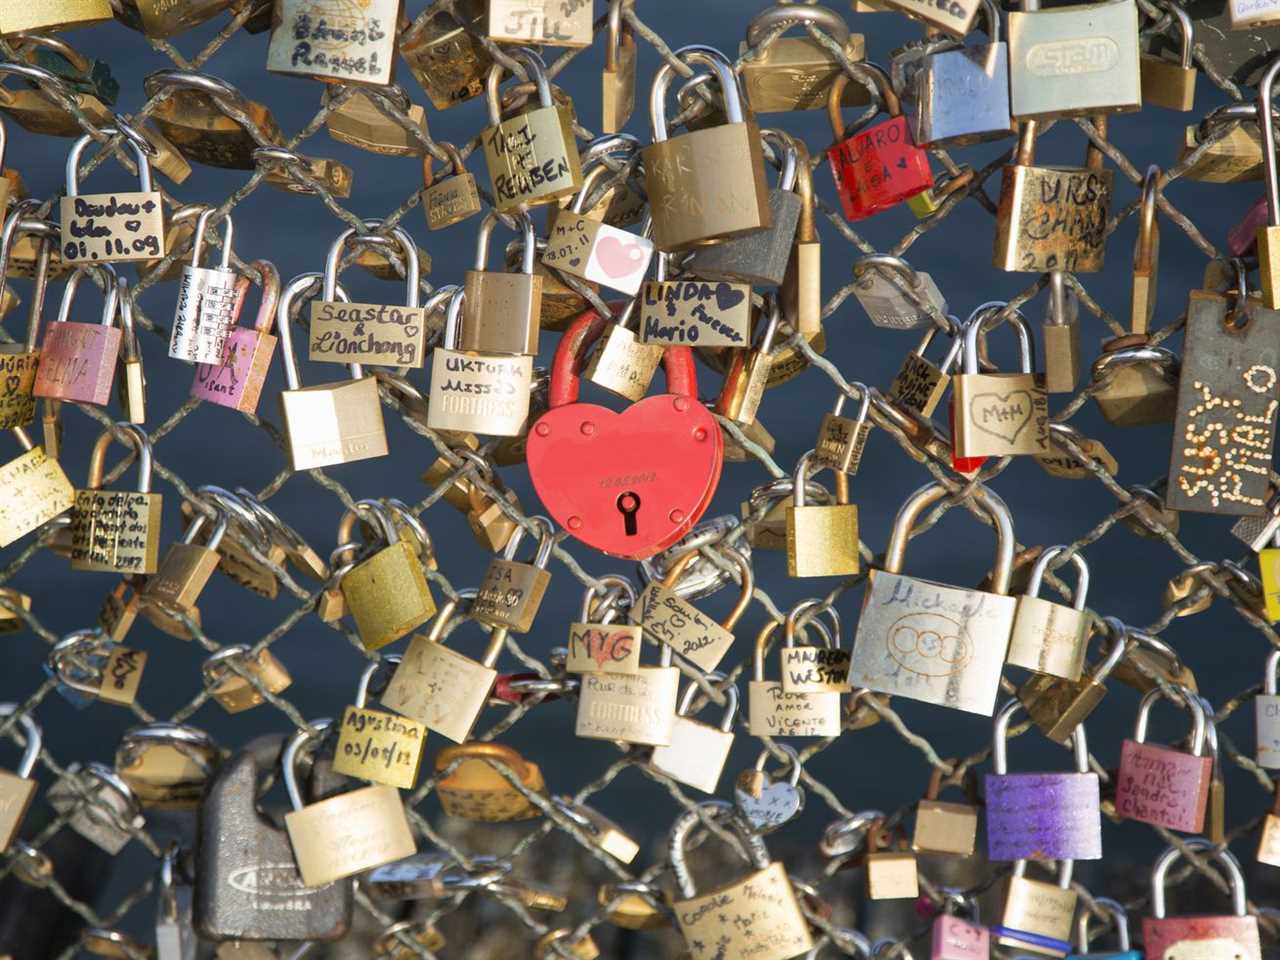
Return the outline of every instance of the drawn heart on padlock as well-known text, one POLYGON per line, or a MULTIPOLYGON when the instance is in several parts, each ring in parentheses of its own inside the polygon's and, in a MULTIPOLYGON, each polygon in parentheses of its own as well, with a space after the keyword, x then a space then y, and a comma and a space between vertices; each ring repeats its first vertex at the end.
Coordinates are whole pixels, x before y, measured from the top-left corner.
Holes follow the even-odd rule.
POLYGON ((577 402, 579 383, 577 369, 591 344, 606 327, 606 319, 588 310, 565 332, 553 361, 548 410, 530 429, 526 456, 532 483, 547 512, 576 539, 607 554, 635 560, 648 558, 681 538, 705 512, 718 482, 723 461, 723 437, 712 415, 696 399, 696 378, 691 351, 684 347, 668 347, 663 357, 669 393, 644 398, 620 412, 598 405, 577 402))
POLYGON ((787 781, 774 782, 770 781, 759 787, 758 793, 743 787, 740 782, 756 771, 743 771, 734 787, 735 804, 754 829, 762 833, 772 832, 797 816, 803 810, 805 797, 802 788, 787 781))
POLYGON ((615 236, 606 236, 597 243, 594 254, 601 269, 611 278, 615 279, 628 276, 647 265, 644 248, 638 241, 626 242, 615 236))
POLYGON ((1019 390, 1008 394, 984 393, 975 394, 970 400, 970 421, 976 429, 1012 444, 1020 433, 1031 421, 1032 405, 1030 392, 1019 390))
POLYGON ((718 309, 723 313, 740 303, 746 295, 742 290, 736 289, 732 284, 721 282, 715 288, 715 295, 718 309))
POLYGON ((11 396, 16 394, 21 381, 21 377, 17 375, 11 375, 6 378, 5 387, 5 396, 11 396))

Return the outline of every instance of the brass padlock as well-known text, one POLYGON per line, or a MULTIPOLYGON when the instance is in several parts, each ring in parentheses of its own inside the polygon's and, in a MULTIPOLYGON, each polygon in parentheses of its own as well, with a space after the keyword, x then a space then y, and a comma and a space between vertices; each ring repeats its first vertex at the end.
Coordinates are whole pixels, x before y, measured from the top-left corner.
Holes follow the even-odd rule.
POLYGON ((960 803, 938 800, 942 787, 942 769, 934 766, 931 771, 925 797, 917 802, 915 826, 911 848, 917 853, 968 857, 974 855, 979 811, 968 792, 971 781, 966 777, 967 803, 960 803))
POLYGON ((520 272, 513 273, 486 270, 491 235, 498 218, 498 211, 491 211, 481 222, 477 237, 474 267, 465 274, 460 350, 488 354, 537 354, 540 329, 539 317, 543 278, 534 273, 534 259, 537 247, 533 222, 527 212, 521 210, 516 216, 523 242, 520 272))
POLYGON ((1193 63, 1193 28, 1190 16, 1181 6, 1171 3, 1158 5, 1161 11, 1171 14, 1177 24, 1181 42, 1177 61, 1171 60, 1157 53, 1142 52, 1140 56, 1140 76, 1144 103, 1182 112, 1190 111, 1194 105, 1197 70, 1193 63))
MULTIPOLYGON (((988 313, 981 307, 967 323, 962 348, 963 372, 953 378, 953 436, 955 457, 999 457, 1015 455, 1045 455, 1052 450, 1049 434, 1048 405, 1043 374, 1035 372, 1034 342, 1025 319, 1016 309, 1007 315, 1007 321, 1019 338, 1020 373, 979 373, 979 337, 988 313)), ((999 302, 994 302, 986 306, 999 309, 999 302)))
POLYGON ((78 137, 84 132, 79 119, 42 87, 49 86, 66 94, 86 116, 90 123, 100 126, 111 124, 115 118, 111 109, 92 93, 68 88, 53 72, 32 64, 6 62, 0 64, 0 76, 15 75, 31 81, 35 87, 15 89, 0 86, 0 109, 25 129, 38 134, 66 137, 78 137))
POLYGON ((355 510, 345 515, 339 530, 339 542, 347 542, 358 511, 368 511, 382 530, 382 541, 369 556, 359 559, 341 578, 340 589, 356 624, 358 634, 366 650, 377 650, 399 639, 431 618, 436 613, 436 607, 424 574, 417 550, 400 536, 390 511, 378 500, 355 501, 355 510))
POLYGON ((705 680, 720 690, 726 701, 726 706, 718 727, 699 721, 690 715, 695 697, 700 691, 699 684, 691 681, 677 706, 677 713, 670 744, 655 746, 649 762, 651 766, 680 783, 709 794, 714 794, 734 741, 733 725, 738 713, 739 693, 736 684, 728 683, 726 675, 712 671, 705 674, 705 680))
MULTIPOLYGON (((840 15, 826 7, 797 5, 773 5, 757 15, 748 23, 746 37, 738 49, 740 57, 780 26, 784 35, 776 36, 766 48, 742 60, 741 81, 748 105, 754 113, 825 109, 830 86, 843 66, 828 48, 807 34, 801 37, 785 37, 788 29, 797 26, 812 27, 822 32, 838 47, 849 61, 858 62, 865 58, 865 36, 850 33, 848 25, 840 15)), ((867 91, 859 83, 845 86, 842 103, 847 106, 867 104, 867 91)))
POLYGON ((869 899, 916 899, 919 895, 917 859, 914 852, 903 849, 894 841, 893 832, 884 826, 883 821, 877 821, 870 826, 866 833, 867 850, 864 863, 866 892, 869 899))
POLYGON ((445 747, 436 755, 435 768, 437 775, 454 768, 438 780, 436 789, 446 814, 477 822, 499 822, 530 819, 541 815, 541 811, 494 766, 493 760, 510 768, 525 789, 535 794, 545 794, 545 784, 539 767, 508 746, 490 742, 467 742, 445 747))
POLYGON ((397 29, 403 9, 403 0, 366 0, 355 10, 343 0, 276 0, 273 17, 273 28, 267 52, 266 69, 271 72, 311 78, 324 81, 385 86, 392 82, 397 29))
POLYGON ((282 143, 283 135, 269 109, 244 97, 237 89, 221 79, 190 71, 162 70, 148 75, 143 84, 148 98, 161 97, 153 110, 152 118, 163 134, 189 160, 207 165, 232 169, 255 170, 254 152, 260 140, 270 143, 282 143), (233 107, 246 116, 254 128, 252 133, 223 110, 224 103, 233 107))
POLYGON ((374 675, 383 664, 400 664, 402 657, 392 654, 371 662, 361 675, 354 705, 345 708, 335 750, 333 769, 337 773, 399 788, 411 790, 415 787, 427 734, 425 725, 415 720, 368 707, 369 688, 374 675))
POLYGON ((1026 878, 1027 860, 1017 860, 1008 882, 1000 925, 999 944, 1052 957, 1064 957, 1071 952, 1071 928, 1078 894, 1071 886, 1073 860, 1059 860, 1057 884, 1026 878), (1032 935, 1023 938, 1023 933, 1032 935))
MULTIPOLYGON (((848 576, 857 574, 860 568, 857 506, 849 502, 849 474, 835 470, 836 496, 834 505, 808 505, 806 491, 815 451, 810 451, 798 458, 793 476, 793 501, 786 511, 786 530, 788 573, 791 577, 848 576)), ((817 465, 815 473, 824 469, 825 465, 817 465)))
POLYGON ((134 703, 148 655, 141 650, 129 649, 110 643, 100 631, 91 629, 74 631, 56 642, 50 650, 47 662, 50 675, 69 690, 116 706, 129 707, 134 703))
POLYGON ((499 43, 525 43, 561 47, 580 48, 590 46, 593 38, 592 3, 530 6, 525 0, 488 0, 487 37, 499 43))
POLYGON ((1050 739, 1064 745, 1069 744, 1074 729, 1093 712, 1106 694, 1105 681, 1122 662, 1129 649, 1129 632, 1127 627, 1116 618, 1106 618, 1107 635, 1115 638, 1106 656, 1077 680, 1068 680, 1047 674, 1035 674, 1019 688, 1017 694, 1036 726, 1050 739))
POLYGON ((422 155, 424 187, 419 198, 430 230, 441 229, 480 213, 482 209, 474 176, 466 168, 462 157, 456 146, 444 141, 437 141, 436 145, 448 156, 451 167, 450 174, 436 182, 433 172, 434 156, 428 151, 422 155))
POLYGON ((637 308, 639 297, 629 300, 598 341, 586 366, 586 376, 589 381, 634 403, 646 394, 663 355, 664 345, 641 343, 638 333, 639 314, 637 308))
POLYGON ((9 37, 28 31, 57 31, 96 24, 112 19, 113 14, 109 0, 57 0, 53 2, 28 5, 18 4, 6 4, 6 8, 0 12, 0 36, 9 37))
POLYGON ((325 121, 330 137, 340 142, 379 155, 397 157, 418 157, 426 155, 424 141, 430 138, 424 107, 411 102, 403 90, 396 85, 383 90, 369 89, 355 89, 342 104, 331 110, 325 121), (404 124, 381 109, 379 102, 390 104, 408 117, 408 123, 404 124))
POLYGON ((275 189, 302 195, 318 195, 322 189, 336 198, 350 197, 354 174, 350 167, 330 159, 305 157, 279 147, 258 147, 252 154, 255 163, 264 173, 264 182, 275 189), (318 182, 318 187, 312 185, 305 177, 318 182))
POLYGON ((834 409, 823 416, 812 457, 815 465, 850 475, 857 473, 865 448, 865 444, 872 426, 870 418, 871 392, 866 385, 856 381, 849 384, 838 396, 834 409), (859 410, 853 419, 842 414, 845 401, 851 397, 859 400, 859 410))
POLYGON ((957 322, 948 351, 940 365, 935 365, 925 357, 925 353, 940 329, 936 326, 930 326, 915 349, 907 354, 890 388, 890 394, 895 403, 924 420, 928 420, 936 409, 951 382, 951 371, 959 362, 964 340, 955 334, 962 332, 957 322))
MULTIPOLYGON (((786 693, 781 681, 766 680, 764 676, 765 651, 779 625, 778 621, 770 620, 761 629, 756 638, 753 656, 753 675, 748 685, 748 729, 753 736, 838 737, 842 729, 841 694, 837 692, 803 693, 786 693)), ((827 628, 820 619, 813 619, 804 628, 812 627, 830 639, 827 628)))
POLYGON ((527 633, 531 628, 552 576, 547 568, 555 541, 551 524, 544 517, 536 516, 531 519, 539 538, 537 551, 532 563, 516 561, 515 557, 524 536, 525 526, 518 526, 504 548, 503 556, 490 560, 471 608, 471 616, 492 628, 504 628, 515 633, 527 633))
POLYGON ((1103 352, 1092 365, 1093 395, 1103 416, 1114 426, 1136 426, 1171 422, 1175 418, 1179 370, 1178 358, 1166 348, 1148 345, 1146 334, 1131 337, 1117 338, 1103 345, 1103 352))
MULTIPOLYGON (((625 0, 610 0, 605 45, 605 63, 602 75, 602 110, 601 131, 608 134, 616 134, 627 124, 634 110, 636 75, 636 43, 630 23, 623 18, 622 13, 625 0)), ((630 0, 627 6, 633 6, 634 0, 630 0)))
POLYGON ((1071 607, 1043 599, 1039 595, 1044 575, 1049 571, 1049 562, 1069 549, 1065 544, 1043 549, 1033 565, 1024 594, 1019 596, 1006 662, 1033 671, 1075 681, 1081 677, 1090 630, 1090 619, 1083 611, 1089 580, 1089 569, 1081 553, 1077 551, 1070 554, 1077 572, 1077 581, 1071 607))
POLYGON ((169 722, 153 722, 128 730, 122 737, 114 759, 115 770, 145 808, 194 811, 209 780, 223 756, 214 741, 205 731, 187 725, 169 722))
POLYGON ((0 397, 0 430, 26 426, 34 420, 35 405, 34 387, 41 353, 38 347, 40 322, 47 283, 50 239, 57 246, 57 231, 53 224, 43 220, 27 217, 16 210, 4 222, 3 236, 0 240, 0 302, 8 292, 6 283, 9 254, 17 237, 26 236, 36 239, 42 251, 33 288, 25 341, 0 345, 0 363, 6 375, 6 386, 0 397))
POLYGON ((151 443, 146 433, 135 424, 117 423, 99 434, 91 453, 86 488, 76 490, 72 519, 71 566, 75 570, 151 574, 157 571, 161 519, 162 495, 150 492, 152 465, 151 443), (119 436, 133 446, 139 459, 137 491, 101 490, 108 447, 119 436))
POLYGON ((1256 125, 1256 103, 1238 102, 1215 108, 1200 123, 1186 126, 1178 160, 1180 164, 1193 152, 1197 152, 1206 141, 1211 141, 1183 173, 1184 177, 1204 182, 1233 183, 1264 179, 1261 134, 1256 125), (1255 122, 1240 124, 1239 120, 1251 120, 1255 122))
POLYGON ((209 519, 205 514, 198 515, 187 529, 182 540, 169 548, 155 576, 149 578, 141 594, 141 610, 150 622, 164 632, 179 639, 192 639, 193 635, 184 622, 185 617, 198 626, 202 623, 197 603, 199 596, 217 568, 220 557, 217 549, 228 529, 228 519, 223 511, 217 511, 212 530, 204 544, 197 544, 196 538, 209 519))
POLYGON ((161 194, 152 188, 149 144, 133 129, 118 121, 116 127, 103 127, 97 132, 111 136, 123 133, 138 167, 139 191, 99 194, 79 194, 79 173, 81 157, 93 138, 87 134, 76 140, 67 157, 65 194, 60 201, 60 231, 63 261, 70 265, 95 262, 130 262, 162 257, 165 253, 164 209, 161 194))
POLYGON ((202 666, 202 676, 205 687, 217 702, 229 713, 239 713, 266 702, 262 691, 272 695, 281 693, 291 685, 292 679, 284 665, 264 646, 256 655, 250 656, 250 647, 243 645, 233 645, 222 648, 206 659, 202 666), (243 676, 233 668, 232 663, 240 667, 247 676, 243 676))
POLYGON ((450 6, 425 10, 399 38, 399 54, 438 110, 444 110, 483 94, 485 89, 485 78, 494 61, 481 41, 485 34, 484 23, 487 13, 486 0, 460 0, 450 6))
POLYGON ((767 389, 774 359, 772 354, 781 318, 781 306, 777 296, 767 296, 761 318, 765 321, 759 344, 751 347, 734 348, 721 390, 714 407, 716 413, 742 425, 753 423, 767 389))

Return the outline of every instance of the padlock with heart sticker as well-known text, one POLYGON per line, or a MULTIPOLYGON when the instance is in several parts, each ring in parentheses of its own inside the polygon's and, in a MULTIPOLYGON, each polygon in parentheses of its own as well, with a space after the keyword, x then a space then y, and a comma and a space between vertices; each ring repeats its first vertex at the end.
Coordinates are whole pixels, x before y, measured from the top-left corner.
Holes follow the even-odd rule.
POLYGON ((789 756, 791 763, 787 779, 783 781, 773 780, 763 769, 770 754, 767 749, 761 752, 753 768, 743 771, 736 779, 734 789, 735 805, 757 833, 771 833, 800 814, 804 807, 805 793, 799 782, 802 766, 796 751, 788 745, 778 744, 779 748, 789 756))
POLYGON ((639 291, 654 252, 654 246, 649 237, 651 233, 651 220, 646 218, 643 238, 608 224, 592 219, 583 212, 586 198, 601 181, 613 172, 601 163, 585 173, 583 185, 572 205, 555 216, 542 257, 543 265, 591 282, 600 284, 633 296, 639 291))
POLYGON ((717 486, 723 462, 723 436, 713 416, 698 402, 694 361, 688 347, 668 346, 663 353, 668 393, 645 397, 619 413, 599 405, 578 402, 579 370, 590 348, 609 321, 591 309, 583 313, 565 332, 553 359, 548 410, 530 429, 526 457, 533 485, 548 513, 576 539, 609 555, 636 560, 647 558, 679 541, 704 513, 717 486))

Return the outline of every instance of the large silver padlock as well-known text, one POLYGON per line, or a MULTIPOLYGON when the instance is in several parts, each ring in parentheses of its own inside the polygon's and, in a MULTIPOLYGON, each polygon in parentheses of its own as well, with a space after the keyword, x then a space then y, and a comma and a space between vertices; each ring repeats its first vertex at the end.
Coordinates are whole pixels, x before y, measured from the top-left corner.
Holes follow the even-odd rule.
POLYGON ((913 101, 912 130, 916 145, 923 147, 954 147, 1001 139, 1013 135, 1014 129, 1010 113, 1008 47, 1000 38, 1000 17, 993 0, 983 0, 981 8, 990 42, 969 45, 954 43, 939 51, 925 54, 916 62, 909 82, 914 92, 913 101))
POLYGON ((991 592, 960 588, 902 575, 906 546, 916 520, 935 503, 950 495, 944 486, 931 482, 913 493, 898 512, 884 556, 883 569, 871 571, 856 632, 849 681, 856 687, 990 716, 994 709, 1016 609, 1016 599, 1008 596, 1015 542, 1009 509, 995 493, 981 484, 972 489, 975 502, 991 520, 996 533, 996 557, 990 574, 991 592))
POLYGON ((183 266, 173 328, 169 348, 169 357, 187 362, 220 365, 224 364, 227 339, 236 325, 250 285, 249 279, 230 266, 234 229, 230 215, 224 216, 225 227, 220 264, 216 267, 201 267, 200 262, 206 230, 217 211, 211 208, 199 214, 191 250, 191 263, 183 266))
POLYGON ((746 283, 764 286, 778 286, 783 282, 793 247, 802 205, 801 197, 796 191, 798 154, 794 143, 788 135, 776 130, 764 130, 761 136, 766 145, 772 148, 773 158, 781 170, 779 185, 769 190, 768 199, 771 225, 727 240, 722 243, 698 248, 686 262, 686 273, 692 277, 746 283))

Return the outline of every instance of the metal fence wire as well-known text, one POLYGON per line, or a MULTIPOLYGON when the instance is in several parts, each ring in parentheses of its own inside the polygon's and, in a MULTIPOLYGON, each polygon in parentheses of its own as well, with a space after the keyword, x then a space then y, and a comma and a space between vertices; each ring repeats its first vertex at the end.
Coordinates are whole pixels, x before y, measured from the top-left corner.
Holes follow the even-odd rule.
MULTIPOLYGON (((414 917, 419 926, 394 928, 393 939, 405 953, 387 955, 433 957, 432 944, 413 934, 479 902, 492 901, 526 928, 528 940, 521 950, 563 926, 570 932, 551 946, 552 955, 575 956, 573 943, 593 934, 605 942, 615 929, 609 918, 630 888, 623 885, 612 900, 577 902, 570 905, 572 923, 547 920, 522 901, 519 890, 501 882, 510 870, 545 851, 551 834, 577 845, 615 883, 638 882, 651 898, 654 911, 670 916, 660 891, 669 884, 670 864, 660 858, 637 872, 601 850, 593 837, 565 808, 523 782, 518 772, 495 758, 488 761, 542 816, 521 826, 496 857, 482 857, 444 817, 430 819, 419 811, 440 780, 458 765, 422 777, 417 787, 402 794, 406 813, 421 848, 438 850, 460 877, 468 878, 433 902, 431 910, 414 917)), ((1155 621, 1128 629, 1158 638, 1182 611, 1207 599, 1232 608, 1243 622, 1259 632, 1268 644, 1277 645, 1277 636, 1260 610, 1257 594, 1241 588, 1241 579, 1226 561, 1197 557, 1169 523, 1169 516, 1152 507, 1145 489, 1123 485, 1101 460, 1094 458, 1090 440, 1069 425, 1097 389, 1091 382, 1052 415, 1054 445, 1081 462, 1115 500, 1115 510, 1075 538, 1054 566, 1069 562, 1071 553, 1097 544, 1120 522, 1141 526, 1174 553, 1182 565, 1193 572, 1194 584, 1187 596, 1167 606, 1155 621)), ((116 928, 133 911, 159 896, 158 874, 168 843, 151 826, 119 825, 135 843, 155 857, 155 871, 107 904, 92 903, 72 895, 54 875, 46 847, 77 811, 73 805, 49 820, 45 828, 16 842, 0 858, 0 878, 15 875, 26 883, 42 886, 85 922, 85 930, 116 928)), ((903 455, 898 462, 903 474, 918 467, 950 491, 950 497, 933 509, 914 531, 915 536, 933 526, 947 510, 960 506, 986 524, 990 521, 972 497, 979 485, 994 482, 1009 464, 1009 458, 991 460, 969 479, 954 471, 944 446, 933 444, 880 393, 872 387, 870 417, 876 429, 893 438, 903 455)), ((796 749, 802 762, 829 750, 854 749, 847 741, 871 721, 891 727, 901 741, 904 755, 916 751, 928 767, 941 772, 944 785, 963 784, 967 773, 988 759, 990 750, 986 743, 967 756, 942 756, 887 698, 862 697, 859 708, 846 710, 842 736, 808 741, 796 749)), ((509 518, 537 537, 529 515, 504 498, 494 479, 497 468, 491 461, 492 445, 482 447, 478 455, 461 453, 425 425, 419 410, 407 405, 405 396, 383 383, 380 399, 386 408, 400 414, 408 428, 427 440, 453 471, 410 509, 420 519, 437 507, 453 483, 461 478, 485 493, 509 518)), ((1011 149, 975 171, 972 180, 949 195, 932 214, 915 225, 887 250, 877 250, 838 212, 819 200, 826 236, 844 238, 859 256, 878 252, 902 256, 927 232, 941 228, 961 205, 976 204, 994 215, 995 208, 986 192, 987 182, 1012 157, 1011 149)), ((416 188, 373 229, 299 163, 267 158, 217 208, 218 216, 229 214, 258 191, 268 170, 283 171, 344 225, 363 235, 385 236, 420 204, 416 188)), ((526 691, 500 701, 500 719, 475 733, 474 740, 490 741, 519 724, 538 724, 539 709, 548 697, 572 694, 561 662, 528 650, 524 638, 509 636, 504 651, 540 683, 527 684, 526 691)), ((324 584, 300 583, 282 563, 235 529, 228 536, 238 548, 273 573, 281 585, 278 626, 251 642, 250 656, 270 649, 287 634, 305 624, 317 624, 316 603, 337 586, 336 573, 324 584)), ((662 785, 670 799, 670 810, 652 812, 652 824, 663 829, 683 811, 696 810, 708 829, 733 845, 739 843, 699 805, 702 798, 647 764, 647 750, 622 749, 615 760, 572 796, 574 802, 584 804, 611 787, 625 771, 634 770, 662 785)), ((855 955, 866 948, 833 918, 848 916, 839 901, 849 898, 848 887, 831 868, 792 877, 804 894, 802 911, 819 936, 822 956, 855 955)), ((1176 224, 1207 258, 1220 257, 1218 249, 1168 198, 1169 187, 1222 139, 1230 136, 1242 121, 1235 120, 1210 130, 1204 142, 1163 172, 1157 207, 1166 224, 1176 224)), ((164 440, 181 427, 199 403, 190 399, 148 431, 155 449, 154 475, 196 511, 212 516, 214 505, 197 490, 199 482, 180 476, 164 462, 164 440)), ((62 106, 104 148, 83 162, 82 178, 102 163, 118 162, 132 172, 133 160, 121 135, 106 136, 79 107, 74 90, 60 82, 39 81, 39 90, 62 106)), ((357 90, 350 85, 335 85, 327 102, 304 127, 278 145, 266 139, 247 113, 247 106, 229 97, 218 98, 218 107, 249 130, 260 145, 294 151, 325 126, 326 118, 357 90)), ((235 42, 252 11, 246 3, 195 57, 187 57, 168 41, 150 39, 151 49, 181 69, 216 74, 218 53, 235 42)), ((798 351, 810 365, 805 377, 830 380, 831 388, 814 386, 813 396, 833 397, 842 392, 858 397, 857 371, 841 370, 814 350, 807 339, 786 329, 774 349, 798 351)), ((677 58, 661 34, 663 17, 674 14, 666 4, 625 6, 622 15, 638 40, 651 45, 681 78, 690 78, 696 71, 677 58)), ((709 563, 720 566, 731 581, 740 576, 722 551, 745 541, 750 521, 759 520, 772 504, 762 501, 740 522, 725 525, 703 541, 701 553, 709 563)), ((273 692, 238 659, 230 659, 227 667, 254 687, 266 703, 258 722, 267 730, 266 711, 278 711, 284 718, 274 725, 302 729, 308 721, 283 694, 273 692)), ((49 524, 12 551, 0 575, 0 582, 21 590, 28 562, 57 541, 58 524, 49 524)), ((161 264, 130 289, 136 326, 150 335, 168 340, 169 326, 146 314, 137 299, 174 263, 181 261, 190 249, 184 244, 170 251, 161 264)), ((56 756, 46 747, 39 752, 38 770, 78 794, 81 804, 93 804, 106 816, 114 816, 99 794, 90 794, 81 781, 68 777, 68 765, 89 757, 56 756)), ((449 164, 450 156, 412 121, 401 105, 378 88, 365 88, 378 110, 401 125, 410 137, 441 164, 449 164)), ((23 745, 22 718, 36 715, 47 698, 58 691, 59 681, 52 675, 24 697, 13 714, 0 720, 0 733, 23 745)), ((586 548, 560 535, 551 552, 556 575, 570 576, 587 588, 605 591, 608 586, 587 572, 577 559, 586 548)), ((1116 148, 1092 121, 1081 119, 1072 121, 1082 135, 1104 152, 1107 161, 1134 184, 1141 184, 1145 169, 1116 148)), ((938 909, 958 894, 976 897, 1008 874, 1008 864, 994 866, 974 890, 954 891, 922 870, 920 878, 922 895, 938 909)), ((748 655, 716 682, 686 662, 678 663, 686 680, 696 682, 711 702, 724 704, 726 687, 739 684, 751 666, 748 655)), ((211 694, 197 674, 189 701, 169 717, 156 717, 143 704, 146 695, 128 707, 139 724, 163 720, 182 724, 207 702, 211 694)), ((8 600, 0 600, 5 609, 22 621, 28 632, 6 643, 56 643, 62 638, 49 628, 40 610, 28 611, 8 600)), ((387 903, 357 887, 356 910, 365 928, 391 929, 401 916, 387 903)), ((1180 848, 1188 867, 1225 891, 1225 883, 1201 850, 1189 848, 1182 837, 1162 828, 1153 828, 1162 842, 1180 848)), ((789 465, 780 464, 728 419, 718 418, 725 431, 774 479, 790 475, 789 465)), ((852 817, 858 812, 804 768, 800 778, 807 793, 829 808, 832 819, 852 817)), ((1240 751, 1224 734, 1219 734, 1220 757, 1254 776, 1262 790, 1274 792, 1272 780, 1247 752, 1240 751)), ((1067 274, 1065 278, 1085 309, 1098 316, 1117 336, 1128 332, 1090 294, 1078 276, 1067 274)), ((1200 43, 1195 48, 1195 66, 1234 102, 1248 95, 1204 57, 1200 43)), ((332 494, 342 510, 354 510, 356 498, 330 470, 316 469, 305 475, 332 494)), ((250 415, 226 420, 229 430, 263 430, 275 445, 284 448, 281 429, 267 416, 250 415)), ((1149 34, 1173 34, 1177 27, 1167 9, 1144 0, 1137 4, 1150 22, 1149 34)), ((751 592, 752 609, 781 623, 788 611, 771 600, 767 585, 757 580, 751 592)), ((292 472, 282 469, 270 483, 253 494, 287 519, 288 512, 276 498, 292 472)), ((1219 725, 1252 700, 1258 689, 1255 685, 1218 704, 1212 719, 1219 725)), ((824 598, 850 606, 865 580, 865 573, 841 580, 824 598)), ((449 580, 448 552, 440 552, 441 567, 429 575, 436 592, 445 599, 456 597, 459 589, 449 580)), ((1004 319, 1046 287, 1049 277, 1037 276, 998 313, 1004 319)), ((854 76, 841 44, 811 23, 804 28, 854 76)), ((487 38, 476 36, 493 58, 518 77, 526 78, 524 67, 487 38)), ((135 113, 122 116, 136 128, 157 109, 172 88, 164 86, 135 113)), ((1176 699, 1177 695, 1146 661, 1132 655, 1137 645, 1131 641, 1126 661, 1176 699)), ((86 416, 108 429, 114 421, 101 407, 66 402, 61 409, 86 416)), ((785 29, 779 27, 739 54, 737 66, 760 57, 785 29)), ((181 620, 197 642, 212 655, 224 647, 185 615, 181 620)), ((823 306, 823 319, 832 317, 854 290, 851 282, 832 293, 823 306)), ((1273 944, 1278 927, 1257 902, 1250 901, 1249 910, 1258 915, 1265 942, 1273 944)), ((84 933, 80 941, 58 954, 69 958, 82 949, 102 951, 101 934, 84 933)), ((1225 844, 1256 831, 1261 817, 1232 824, 1221 841, 1225 844)), ((1146 893, 1131 890, 1123 903, 1133 917, 1149 909, 1146 893)), ((366 650, 350 627, 341 622, 330 625, 345 634, 352 647, 373 662, 381 654, 366 650)), ((882 949, 886 960, 896 957, 916 933, 915 925, 882 949)), ((473 944, 453 943, 438 948, 441 956, 478 956, 473 944)), ((1090 891, 1075 883, 1084 909, 1093 910, 1104 925, 1110 914, 1096 906, 1090 891)), ((1180 331, 1184 316, 1153 332, 1150 341, 1155 346, 1180 331)), ((1106 228, 1108 236, 1140 207, 1136 200, 1110 218, 1106 228)), ((761 742, 783 770, 791 761, 779 744, 766 737, 761 742)), ((451 0, 438 0, 419 13, 415 25, 455 5, 451 0)), ((570 278, 561 278, 600 310, 609 309, 593 292, 570 278)), ((954 175, 963 169, 944 150, 930 151, 944 170, 954 175)), ((569 50, 548 65, 553 80, 581 50, 569 50)), ((107 472, 106 487, 132 467, 132 452, 107 472)), ((0 51, 7 60, 23 63, 12 38, 0 41, 0 51)), ((117 944, 118 955, 146 956, 150 948, 137 944, 117 944)), ((888 814, 889 825, 904 823, 912 811, 909 803, 888 814)), ((860 547, 864 571, 879 560, 864 543, 860 547)), ((30 216, 48 217, 55 201, 31 206, 30 216)), ((1106 785, 1114 776, 1092 757, 1091 765, 1106 785)), ((920 304, 944 330, 949 322, 935 308, 920 304)), ((478 147, 479 135, 459 147, 464 160, 478 147)), ((1069 598, 1067 586, 1050 574, 1049 586, 1069 598)), ((165 190, 165 205, 175 211, 182 201, 165 190)), ((257 267, 235 259, 235 266, 256 278, 257 267)), ((591 140, 593 132, 578 125, 575 131, 581 141, 591 140)), ((594 23, 597 41, 607 26, 604 16, 594 23)), ((404 263, 395 251, 389 254, 401 276, 404 263)), ((1002 681, 1004 693, 1013 694, 1014 686, 1007 679, 1002 681)), ((1102 613, 1090 610, 1090 616, 1101 622, 1102 613)), ((1280 483, 1280 477, 1269 471, 1271 483, 1280 483)), ((493 199, 482 189, 483 200, 490 205, 493 199)), ((745 718, 736 721, 745 736, 745 718)), ((749 642, 739 639, 739 649, 746 650, 749 642)), ((422 290, 431 293, 431 285, 423 281, 422 290)), ((1026 723, 1012 732, 1025 732, 1026 723)))

